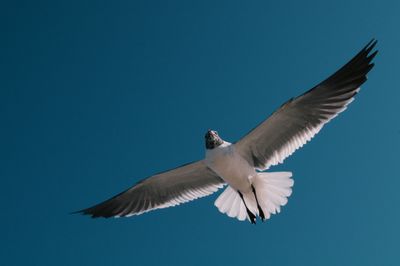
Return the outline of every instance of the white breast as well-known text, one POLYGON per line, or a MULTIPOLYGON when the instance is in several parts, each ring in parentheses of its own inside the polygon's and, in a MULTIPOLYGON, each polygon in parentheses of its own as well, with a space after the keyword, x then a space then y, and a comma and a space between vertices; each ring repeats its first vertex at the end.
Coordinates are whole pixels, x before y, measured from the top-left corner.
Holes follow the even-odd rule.
POLYGON ((224 181, 234 188, 243 192, 249 191, 251 188, 251 178, 256 175, 255 169, 241 156, 236 152, 234 147, 230 142, 225 142, 218 147, 211 150, 206 150, 206 157, 205 159, 206 165, 219 175, 224 181))

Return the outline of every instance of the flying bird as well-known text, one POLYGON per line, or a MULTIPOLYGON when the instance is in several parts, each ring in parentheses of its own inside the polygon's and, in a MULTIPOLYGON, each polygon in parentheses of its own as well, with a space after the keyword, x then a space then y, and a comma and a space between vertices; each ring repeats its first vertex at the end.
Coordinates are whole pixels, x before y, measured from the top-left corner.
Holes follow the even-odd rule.
POLYGON ((373 50, 377 42, 373 39, 356 55, 349 62, 328 78, 303 94, 286 102, 269 117, 236 143, 231 143, 223 140, 215 130, 208 130, 205 135, 205 158, 153 176, 146 178, 127 190, 99 204, 78 212, 94 217, 124 217, 141 214, 152 210, 170 207, 212 194, 222 187, 227 186, 223 193, 216 199, 215 204, 219 211, 242 221, 246 220, 255 224, 258 216, 263 222, 273 214, 280 212, 280 208, 286 204, 292 192, 293 181, 291 172, 264 172, 271 167, 281 163, 290 155, 309 141, 321 130, 323 126, 347 108, 359 91, 361 86, 367 79, 366 74, 375 66, 371 62, 378 52, 373 50))

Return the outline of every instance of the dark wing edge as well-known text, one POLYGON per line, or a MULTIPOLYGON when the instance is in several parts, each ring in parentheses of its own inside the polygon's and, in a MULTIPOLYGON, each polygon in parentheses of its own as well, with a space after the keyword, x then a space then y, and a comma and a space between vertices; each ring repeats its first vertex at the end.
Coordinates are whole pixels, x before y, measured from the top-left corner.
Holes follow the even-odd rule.
POLYGON ((296 98, 299 98, 313 92, 318 93, 327 93, 326 97, 327 96, 332 97, 332 92, 334 91, 340 95, 344 93, 345 87, 348 87, 350 92, 353 86, 356 85, 356 88, 360 87, 367 79, 366 74, 374 67, 374 63, 371 62, 377 54, 379 50, 377 50, 370 54, 373 49, 377 44, 377 40, 372 39, 363 49, 347 63, 341 68, 325 80, 303 94, 296 98), (344 87, 341 90, 340 87, 344 87))
POLYGON ((296 150, 301 147, 320 131, 323 126, 347 108, 359 91, 360 87, 367 79, 367 73, 375 66, 371 62, 378 52, 377 50, 372 53, 371 52, 378 42, 373 39, 356 55, 346 64, 325 80, 303 94, 286 102, 266 120, 260 124, 235 144, 240 153, 253 165, 260 170, 266 170, 271 166, 281 163, 296 150))
POLYGON ((92 207, 75 212, 90 216, 93 218, 102 217, 106 218, 115 217, 126 217, 134 215, 138 215, 152 210, 170 207, 212 194, 225 185, 224 181, 203 163, 205 161, 199 161, 190 163, 162 173, 154 175, 139 182, 135 185, 127 190, 103 202, 92 207))

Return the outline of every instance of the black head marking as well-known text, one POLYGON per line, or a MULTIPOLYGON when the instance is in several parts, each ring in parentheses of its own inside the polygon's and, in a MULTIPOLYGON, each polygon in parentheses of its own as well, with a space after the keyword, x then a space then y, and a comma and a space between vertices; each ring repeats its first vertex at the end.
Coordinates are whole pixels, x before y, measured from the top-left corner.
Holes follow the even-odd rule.
POLYGON ((210 130, 209 129, 205 135, 205 141, 206 149, 213 149, 223 144, 223 141, 219 136, 217 131, 210 130))

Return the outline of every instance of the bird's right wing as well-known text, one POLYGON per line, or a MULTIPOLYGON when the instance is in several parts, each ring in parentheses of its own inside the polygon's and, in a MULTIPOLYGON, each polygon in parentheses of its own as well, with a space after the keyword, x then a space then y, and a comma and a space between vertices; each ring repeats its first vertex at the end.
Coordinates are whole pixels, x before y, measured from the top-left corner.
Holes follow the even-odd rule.
POLYGON ((117 195, 112 198, 92 207, 79 211, 81 213, 89 215, 93 217, 121 217, 125 216, 138 215, 152 210, 174 206, 202 197, 212 194, 224 186, 224 182, 219 176, 206 166, 203 160, 191 163, 150 177, 141 181, 129 189, 117 195))
POLYGON ((377 53, 372 51, 377 41, 371 41, 368 45, 361 50, 356 56, 340 69, 328 78, 316 86, 300 96, 290 100, 283 105, 268 118, 234 145, 237 150, 251 165, 260 170, 265 170, 272 166, 282 162, 295 151, 309 141, 318 133, 323 126, 347 108, 348 104, 352 102, 360 87, 367 79, 366 75, 371 70, 374 65, 371 61, 377 53))

